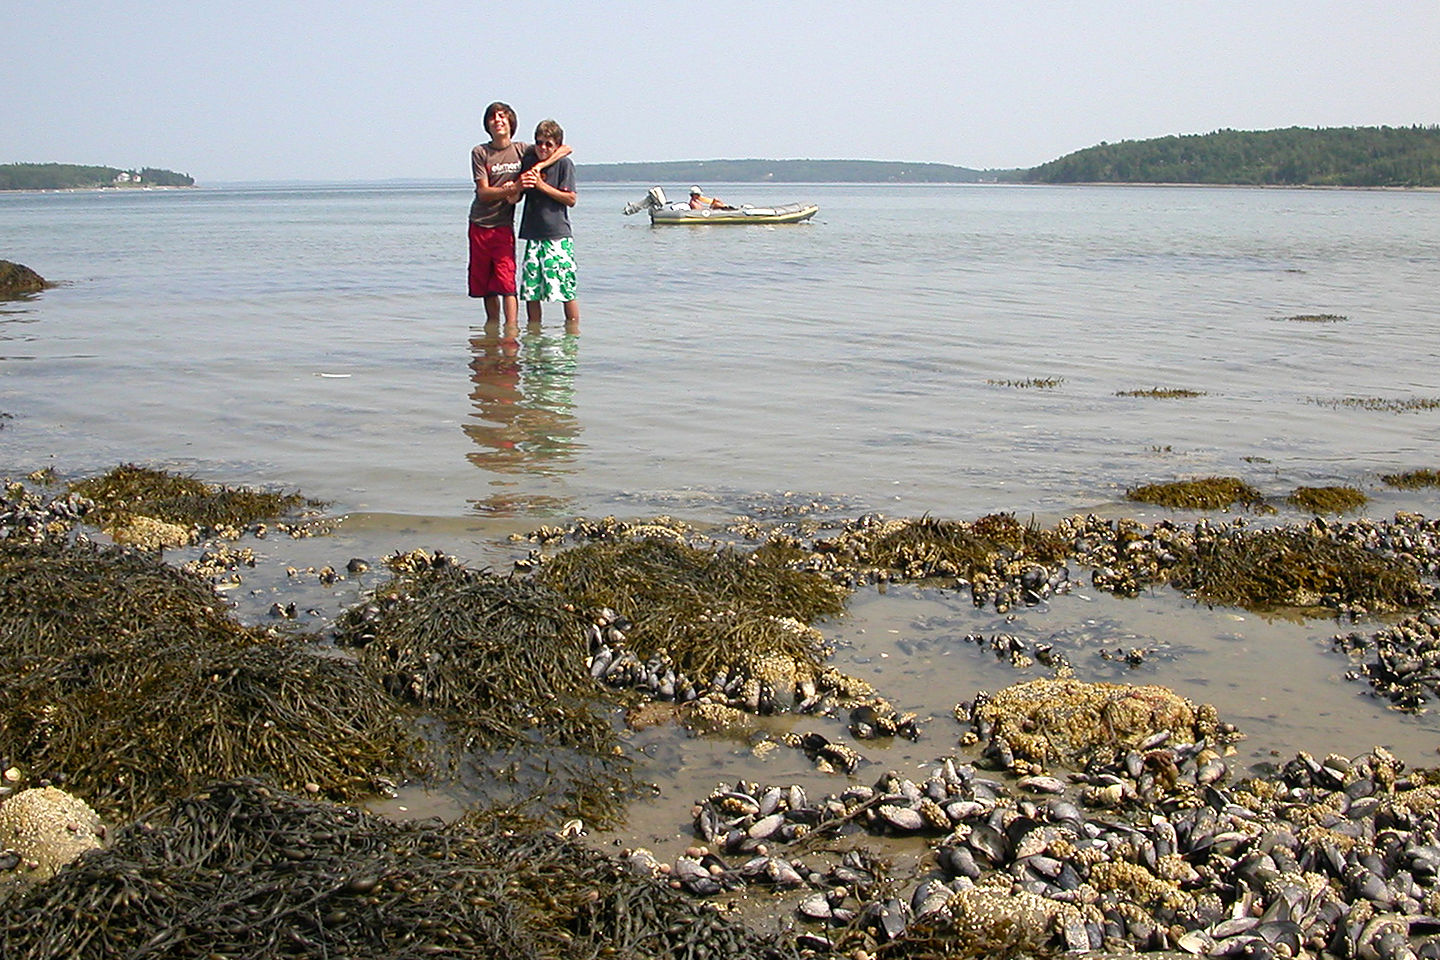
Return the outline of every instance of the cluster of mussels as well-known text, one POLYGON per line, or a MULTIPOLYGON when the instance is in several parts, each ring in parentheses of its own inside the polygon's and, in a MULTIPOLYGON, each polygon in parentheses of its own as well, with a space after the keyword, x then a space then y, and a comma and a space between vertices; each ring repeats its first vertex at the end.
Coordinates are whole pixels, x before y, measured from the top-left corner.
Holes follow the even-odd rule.
MULTIPOLYGON (((1368 681, 1377 695, 1386 697, 1399 709, 1415 712, 1425 709, 1426 702, 1440 695, 1440 607, 1434 605, 1372 635, 1354 632, 1333 636, 1333 642, 1354 659, 1363 661, 1348 673, 1347 678, 1368 681)), ((1318 518, 1312 525, 1341 542, 1353 543, 1375 552, 1414 564, 1425 577, 1440 578, 1440 520, 1428 519, 1418 514, 1399 512, 1391 523, 1363 519, 1342 525, 1328 525, 1318 518)))
POLYGON ((1431 608, 1372 634, 1353 632, 1334 636, 1332 641, 1354 659, 1363 661, 1347 673, 1347 678, 1368 681, 1377 695, 1386 697, 1398 708, 1414 712, 1423 710, 1427 701, 1440 695, 1440 611, 1431 608))
MULTIPOLYGON (((631 628, 630 620, 606 608, 585 628, 589 651, 589 668, 592 678, 614 688, 635 689, 659 700, 685 703, 698 699, 702 691, 691 678, 678 671, 669 657, 659 654, 642 661, 632 648, 625 646, 625 631, 631 628)), ((737 672, 736 678, 719 678, 720 689, 728 693, 732 689, 737 698, 743 695, 741 689, 746 679, 737 672)), ((762 703, 760 683, 753 684, 754 711, 758 712, 762 706, 775 704, 774 690, 768 691, 767 703, 762 703)))
POLYGON ((1186 551, 1193 550, 1197 530, 1202 536, 1213 526, 1207 518, 1196 522, 1195 532, 1166 520, 1148 526, 1132 519, 1111 520, 1091 515, 1063 518, 1057 525, 1057 533, 1071 544, 1073 552, 1078 561, 1092 570, 1091 579, 1095 587, 1122 597, 1135 597, 1146 586, 1164 581, 1186 551))
POLYGON ((722 785, 694 807, 694 831, 704 843, 667 865, 642 848, 622 854, 633 868, 696 895, 709 896, 757 883, 802 894, 796 915, 823 927, 807 936, 817 945, 850 946, 855 936, 882 945, 943 923, 1035 926, 1037 948, 1124 951, 1178 950, 1199 955, 1269 959, 1307 955, 1358 960, 1437 960, 1440 956, 1440 776, 1405 774, 1402 763, 1379 748, 1357 758, 1297 756, 1271 775, 1222 787, 1226 774, 1199 764, 1191 778, 1197 789, 1148 800, 1134 784, 1104 796, 1091 789, 1104 774, 1071 778, 1089 781, 1074 800, 1066 782, 1035 775, 1007 783, 977 775, 973 766, 947 758, 921 783, 888 772, 873 786, 854 785, 814 802, 800 786, 722 785), (859 852, 827 867, 810 866, 806 840, 862 830, 874 834, 932 836, 926 868, 907 889, 859 852))
POLYGON ((73 492, 49 498, 30 490, 20 482, 9 482, 0 487, 0 539, 12 539, 18 542, 38 543, 48 538, 66 533, 93 508, 93 502, 73 492))
POLYGON ((1338 542, 1355 544, 1384 556, 1394 557, 1414 564, 1422 575, 1440 579, 1440 519, 1428 519, 1417 513, 1401 511, 1396 513, 1392 521, 1380 521, 1364 518, 1342 524, 1328 523, 1319 517, 1312 521, 1312 529, 1324 533, 1338 542))
POLYGON ((961 580, 958 585, 962 587, 968 585, 976 607, 993 606, 998 613, 1005 613, 1017 605, 1033 606, 1054 595, 1066 594, 1078 584, 1072 579, 1068 567, 1063 565, 1052 567, 1027 559, 1001 558, 996 560, 990 572, 978 572, 968 581, 961 580))

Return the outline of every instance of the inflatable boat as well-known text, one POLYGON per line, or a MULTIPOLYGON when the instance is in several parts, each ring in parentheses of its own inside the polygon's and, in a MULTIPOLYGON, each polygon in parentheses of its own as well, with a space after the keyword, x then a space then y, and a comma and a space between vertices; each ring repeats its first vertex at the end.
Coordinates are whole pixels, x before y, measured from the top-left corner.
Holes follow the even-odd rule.
POLYGON ((818 212, 818 205, 795 203, 766 207, 747 205, 731 208, 711 208, 691 209, 686 202, 668 202, 662 189, 654 186, 642 199, 626 205, 622 211, 627 216, 644 210, 648 211, 652 225, 786 224, 807 221, 818 212))

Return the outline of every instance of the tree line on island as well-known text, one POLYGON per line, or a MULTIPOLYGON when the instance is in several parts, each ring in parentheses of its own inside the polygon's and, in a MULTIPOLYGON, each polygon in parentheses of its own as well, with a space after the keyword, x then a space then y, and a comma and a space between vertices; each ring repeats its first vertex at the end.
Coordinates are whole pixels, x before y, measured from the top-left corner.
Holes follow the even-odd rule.
POLYGON ((1298 127, 1265 131, 1222 130, 1202 135, 1173 136, 1092 146, 1023 172, 1024 182, 1055 183, 1169 183, 1367 187, 1440 187, 1440 126, 1426 126, 1311 129, 1298 127))
POLYGON ((173 171, 148 167, 124 170, 115 167, 53 163, 0 163, 0 190, 46 190, 162 186, 166 187, 193 186, 195 181, 191 176, 173 171))
POLYGON ((844 160, 721 160, 577 165, 585 179, 592 182, 732 182, 977 183, 1176 183, 1254 185, 1375 187, 1440 187, 1440 125, 1401 127, 1295 128, 1265 131, 1222 130, 1211 133, 1099 144, 1032 168, 983 170, 938 163, 844 160))
MULTIPOLYGON (((792 159, 788 160, 743 159, 599 164, 576 164, 587 182, 876 183, 1175 183, 1249 185, 1368 187, 1440 187, 1440 125, 1405 127, 1290 128, 1264 131, 1219 130, 1210 133, 1104 143, 1080 150, 1032 168, 984 170, 933 162, 792 159)), ((0 163, 0 190, 194 185, 193 177, 152 167, 136 170, 52 163, 0 163)))

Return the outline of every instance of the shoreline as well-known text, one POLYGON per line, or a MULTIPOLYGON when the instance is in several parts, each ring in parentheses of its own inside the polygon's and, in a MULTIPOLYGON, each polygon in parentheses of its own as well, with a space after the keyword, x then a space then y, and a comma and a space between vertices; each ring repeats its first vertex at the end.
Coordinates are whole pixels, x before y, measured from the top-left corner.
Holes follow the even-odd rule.
POLYGON ((153 192, 177 190, 190 190, 200 188, 198 183, 187 186, 179 185, 123 185, 115 184, 78 187, 30 188, 0 188, 0 195, 9 194, 83 193, 100 193, 116 191, 133 192, 153 192))

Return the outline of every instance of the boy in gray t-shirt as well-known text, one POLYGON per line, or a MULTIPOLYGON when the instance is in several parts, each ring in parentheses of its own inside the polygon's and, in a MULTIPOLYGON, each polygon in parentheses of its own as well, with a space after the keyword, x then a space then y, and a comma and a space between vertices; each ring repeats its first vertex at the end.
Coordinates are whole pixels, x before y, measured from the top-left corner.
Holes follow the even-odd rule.
POLYGON ((553 119, 537 124, 532 152, 527 153, 519 183, 526 196, 518 234, 526 243, 520 272, 519 297, 526 301, 527 321, 532 324, 540 324, 543 301, 562 301, 566 333, 579 333, 579 306, 576 298, 577 274, 568 210, 576 203, 574 164, 567 156, 555 161, 542 173, 538 166, 550 161, 563 146, 563 130, 553 119))

